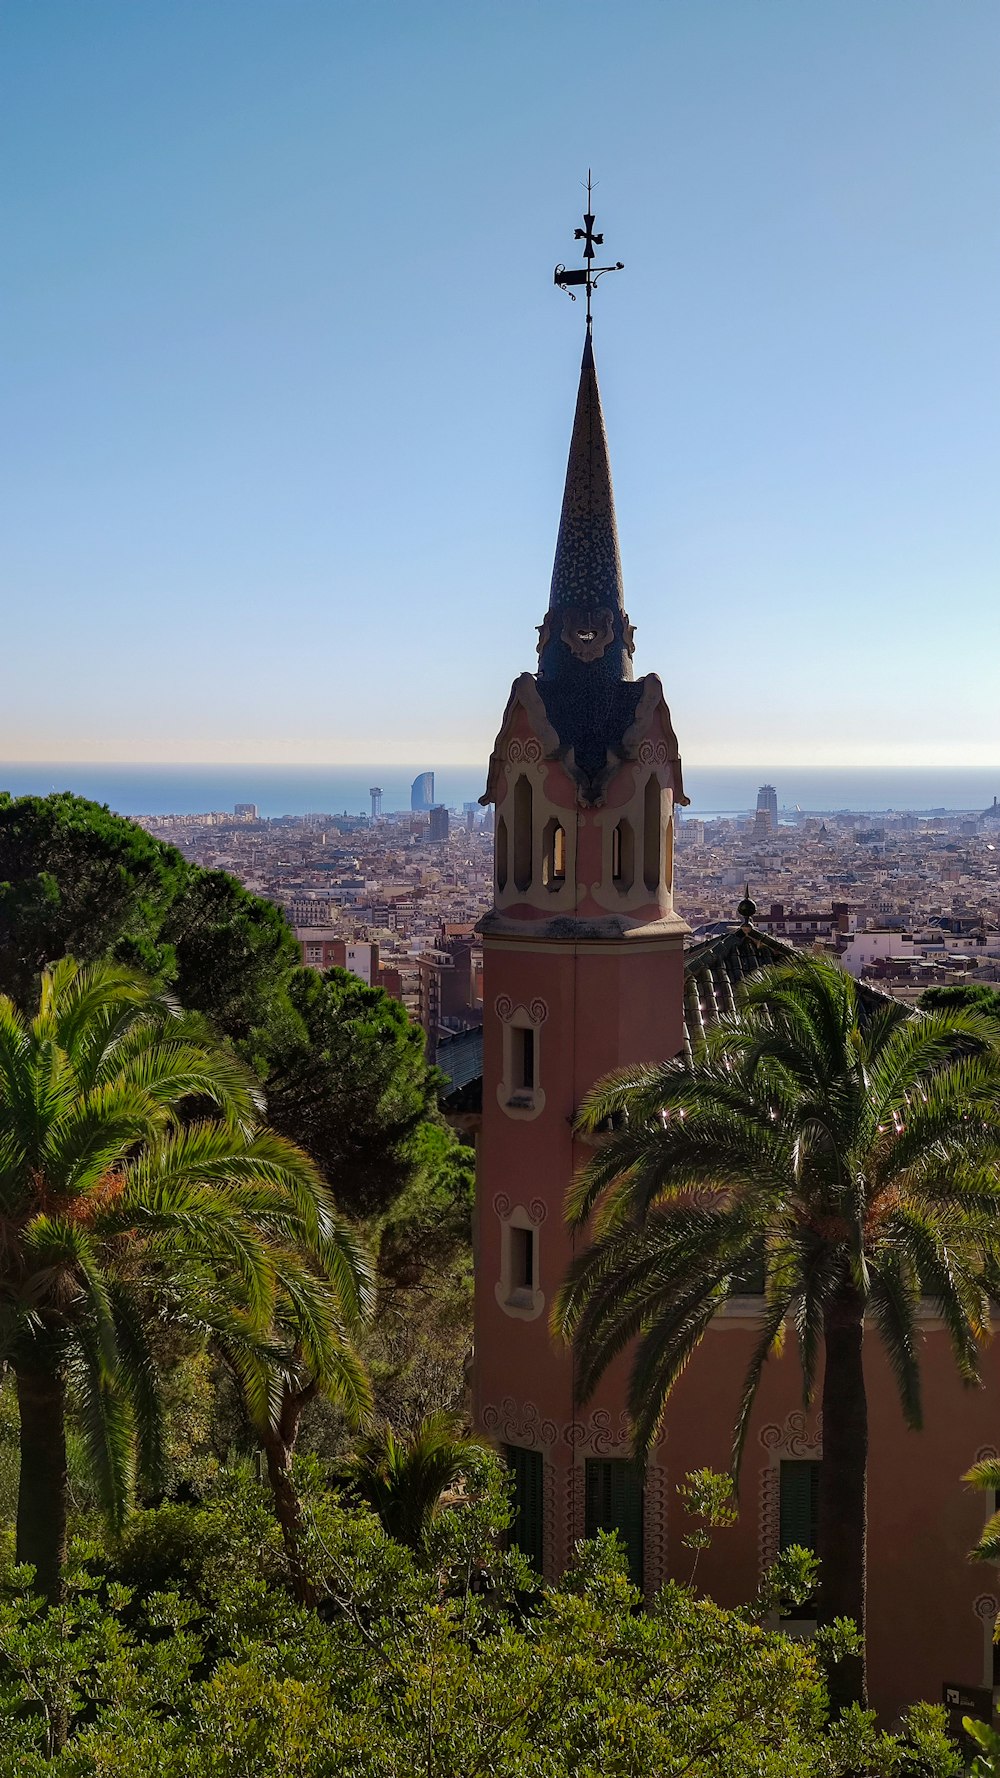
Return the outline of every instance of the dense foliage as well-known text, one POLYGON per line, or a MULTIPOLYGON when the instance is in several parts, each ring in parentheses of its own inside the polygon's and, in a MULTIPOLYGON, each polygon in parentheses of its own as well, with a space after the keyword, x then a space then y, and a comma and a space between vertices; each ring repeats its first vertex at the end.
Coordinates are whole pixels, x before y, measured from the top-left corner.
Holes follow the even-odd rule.
POLYGON ((202 870, 133 823, 79 797, 64 793, 43 798, 0 795, 0 987, 25 1005, 33 1003, 42 969, 69 953, 82 963, 105 957, 139 967, 173 992, 186 1010, 205 1014, 265 1084, 270 1124, 313 1155, 345 1212, 382 1218, 408 1186, 420 1178, 431 1188, 444 1173, 464 1195, 459 1147, 436 1115, 437 1077, 424 1061, 422 1035, 394 1000, 337 969, 324 977, 300 967, 299 948, 281 912, 223 872, 202 870))
POLYGON ((438 1076, 426 1066, 422 1028, 411 1023, 403 1006, 346 971, 334 968, 322 976, 307 970, 296 970, 285 988, 297 1022, 284 1042, 274 1045, 268 1059, 268 1112, 273 1125, 304 1145, 320 1165, 342 1208, 367 1217, 396 1202, 422 1158, 420 1138, 426 1124, 434 1122, 438 1076))
POLYGON ((824 1676, 816 1651, 760 1627, 757 1607, 729 1613, 673 1584, 643 1614, 612 1541, 581 1547, 575 1568, 557 1588, 542 1589, 515 1555, 498 1555, 494 1535, 506 1517, 495 1458, 468 1467, 465 1497, 438 1524, 433 1565, 422 1567, 364 1511, 349 1509, 324 1490, 316 1473, 302 1477, 316 1607, 297 1606, 288 1595, 281 1548, 263 1497, 245 1473, 226 1472, 204 1503, 138 1514, 108 1553, 78 1545, 69 1597, 45 1618, 8 1563, 0 1573, 0 1778, 455 1778, 804 1778, 871 1772, 881 1778, 953 1778, 960 1768, 934 1710, 918 1709, 899 1738, 881 1734, 861 1712, 827 1727, 824 1676), (53 1752, 59 1722, 69 1727, 65 1750, 53 1752))
POLYGON ((34 1567, 39 1590, 53 1600, 61 1589, 67 1507, 66 1418, 71 1399, 103 1507, 113 1527, 124 1523, 137 1473, 148 1489, 164 1481, 160 1372, 151 1328, 161 1318, 204 1330, 229 1353, 258 1420, 267 1425, 276 1388, 291 1368, 274 1348, 284 1327, 300 1363, 359 1419, 369 1408, 368 1384, 351 1342, 371 1300, 370 1268, 353 1231, 340 1216, 307 1155, 260 1123, 255 1086, 231 1054, 143 978, 111 963, 80 964, 67 958, 42 974, 38 1013, 29 1020, 8 996, 0 995, 0 1358, 15 1378, 21 1429, 16 1552, 34 1567))
POLYGON ((0 989, 27 1004, 33 997, 42 968, 69 953, 83 963, 107 956, 141 967, 153 975, 172 969, 173 960, 162 934, 165 918, 187 882, 188 868, 182 856, 103 807, 66 793, 43 797, 14 798, 0 792, 0 989))
MULTIPOLYGON (((0 1188, 8 1195, 0 1356, 13 1371, 0 1403, 0 1778, 578 1778, 953 1778, 960 1768, 937 1711, 919 1705, 898 1737, 883 1734, 860 1708, 830 1720, 830 1690, 858 1653, 854 1628, 830 1623, 809 1647, 763 1628, 779 1601, 812 1593, 816 1563, 790 1552, 743 1611, 725 1611, 674 1582, 643 1613, 614 1539, 579 1547, 575 1567, 557 1587, 544 1587, 506 1543, 512 1516, 503 1466, 460 1431, 471 1307, 471 1158, 440 1121, 421 1039, 397 1005, 342 972, 307 973, 281 914, 221 873, 200 871, 129 823, 71 796, 0 801, 0 1030, 0 1188), (377 1314, 365 1328, 371 1283, 354 1229, 333 1209, 333 1197, 362 1224, 378 1255, 377 1314), (359 1432, 371 1377, 377 1424, 359 1432), (277 1135, 258 1123, 264 1098, 277 1135)), ((686 1542, 693 1556, 733 1514, 731 1481, 700 1470, 679 1490, 694 1523, 686 1542)))
POLYGON ((970 1009, 979 1011, 989 1018, 1000 1023, 1000 990, 985 983, 969 983, 965 984, 951 984, 927 988, 920 996, 920 1008, 929 1011, 970 1009))

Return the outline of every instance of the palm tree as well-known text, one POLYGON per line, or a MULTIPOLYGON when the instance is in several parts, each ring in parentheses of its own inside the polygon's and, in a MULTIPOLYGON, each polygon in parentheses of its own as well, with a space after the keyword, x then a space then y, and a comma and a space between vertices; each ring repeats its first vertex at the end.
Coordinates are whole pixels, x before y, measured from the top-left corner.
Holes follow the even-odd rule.
POLYGON ((469 1466, 482 1456, 484 1447, 476 1441, 461 1437, 459 1416, 441 1411, 427 1415, 409 1436, 399 1438, 388 1425, 376 1431, 342 1467, 341 1474, 350 1492, 373 1508, 388 1535, 422 1556, 428 1553, 431 1532, 448 1490, 453 1489, 469 1466))
POLYGON ((268 1350, 277 1301, 301 1299, 312 1316, 311 1342, 319 1354, 365 1311, 372 1287, 368 1267, 346 1225, 337 1217, 312 1164, 298 1148, 259 1124, 260 1094, 235 1060, 146 981, 116 966, 63 960, 43 975, 37 1015, 31 1020, 0 995, 0 1359, 15 1375, 20 1415, 20 1464, 16 1539, 18 1560, 33 1565, 38 1591, 51 1602, 61 1593, 67 1506, 65 1421, 69 1396, 79 1414, 104 1509, 113 1528, 123 1521, 137 1473, 154 1488, 162 1457, 157 1365, 147 1330, 152 1312, 176 1314, 199 1325, 222 1324, 248 1349, 268 1350), (319 1273, 333 1286, 325 1298, 308 1282, 319 1273))
POLYGON ((371 1291, 358 1289, 358 1280, 367 1279, 366 1261, 358 1246, 345 1279, 338 1276, 336 1266, 322 1266, 323 1248, 306 1257, 297 1272, 283 1275, 271 1323, 263 1340, 248 1332, 246 1317, 234 1317, 231 1302, 219 1300, 211 1311, 203 1300, 199 1316, 236 1378, 251 1427, 263 1453, 276 1517, 282 1536, 294 1594, 300 1603, 315 1602, 303 1555, 303 1518, 292 1475, 292 1461, 304 1410, 320 1394, 338 1406, 353 1429, 369 1422, 373 1403, 370 1381, 354 1340, 371 1307, 371 1291))
MULTIPOLYGON (((658 1431, 670 1392, 712 1320, 747 1275, 764 1268, 759 1333, 745 1380, 734 1441, 736 1473, 762 1369, 791 1324, 797 1339, 806 1406, 812 1401, 822 1351, 823 1455, 819 1495, 820 1619, 852 1618, 864 1630, 868 1422, 862 1353, 866 1321, 886 1348, 908 1425, 921 1426, 917 1312, 922 1297, 931 1300, 943 1320, 962 1380, 978 1380, 977 1345, 990 1319, 981 1266, 997 1241, 1000 1060, 988 1022, 971 1011, 910 1016, 895 1002, 867 1011, 851 979, 829 962, 804 958, 759 973, 745 987, 739 1012, 713 1028, 693 1059, 622 1071, 594 1089, 579 1114, 583 1131, 610 1130, 568 1193, 567 1218, 579 1230, 593 1214, 590 1243, 573 1265, 556 1302, 553 1325, 577 1346, 581 1388, 588 1395, 615 1355, 630 1347, 629 1405, 638 1452, 646 1453, 658 1431)), ((835 1668, 835 1706, 866 1695, 863 1657, 835 1668)))

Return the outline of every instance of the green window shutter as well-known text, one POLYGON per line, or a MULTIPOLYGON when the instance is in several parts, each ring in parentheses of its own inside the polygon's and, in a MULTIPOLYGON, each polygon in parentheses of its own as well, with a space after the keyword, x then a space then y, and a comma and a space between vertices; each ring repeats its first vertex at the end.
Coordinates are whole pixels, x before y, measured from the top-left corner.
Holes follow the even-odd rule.
POLYGON ((815 1552, 818 1542, 818 1515, 820 1462, 792 1460, 780 1462, 780 1524, 779 1543, 782 1550, 795 1544, 815 1552))
POLYGON ((641 1469, 629 1459, 587 1459, 585 1469, 585 1534, 590 1539, 600 1531, 616 1531, 627 1551, 629 1576, 636 1586, 643 1585, 643 1491, 641 1469))
POLYGON ((520 1550, 537 1573, 542 1574, 544 1549, 543 1460, 541 1453, 509 1445, 504 1447, 504 1454, 514 1478, 514 1518, 509 1533, 511 1543, 520 1550))

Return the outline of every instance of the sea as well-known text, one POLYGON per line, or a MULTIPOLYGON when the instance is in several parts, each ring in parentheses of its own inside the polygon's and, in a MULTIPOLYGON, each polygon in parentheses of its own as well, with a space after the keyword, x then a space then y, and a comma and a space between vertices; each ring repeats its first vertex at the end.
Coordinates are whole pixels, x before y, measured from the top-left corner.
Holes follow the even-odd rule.
MULTIPOLYGON (((230 811, 239 803, 256 803, 261 816, 370 813, 370 786, 381 786, 383 812, 409 810, 414 766, 223 764, 186 765, 41 762, 0 765, 0 789, 18 795, 70 791, 131 817, 230 811)), ((686 816, 708 818, 741 815, 755 807, 757 787, 767 782, 777 787, 779 811, 884 813, 893 812, 983 811, 1000 792, 1000 755, 996 769, 824 770, 756 765, 724 769, 685 768, 685 785, 692 804, 686 816)), ((429 760, 425 768, 435 772, 435 800, 455 810, 477 801, 485 786, 486 762, 437 767, 429 760)))

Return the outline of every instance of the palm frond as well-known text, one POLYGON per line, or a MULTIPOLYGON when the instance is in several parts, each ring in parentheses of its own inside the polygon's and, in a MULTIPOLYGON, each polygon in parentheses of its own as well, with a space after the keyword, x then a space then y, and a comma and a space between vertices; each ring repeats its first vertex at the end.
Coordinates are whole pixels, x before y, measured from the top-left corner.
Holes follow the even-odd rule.
POLYGON ((147 1329, 148 1304, 137 1297, 134 1286, 115 1279, 107 1287, 115 1321, 118 1373, 131 1406, 138 1461, 138 1473, 145 1488, 153 1494, 165 1485, 167 1465, 162 1386, 155 1354, 147 1329))
POLYGON ((891 1367, 907 1424, 917 1430, 922 1426, 922 1409, 916 1321, 916 1313, 920 1298, 919 1286, 912 1268, 908 1266, 902 1253, 885 1244, 880 1250, 873 1271, 869 1305, 891 1367))
POLYGON ((751 1416, 766 1362, 771 1356, 779 1354, 783 1345, 783 1333, 786 1319, 791 1305, 791 1297, 787 1293, 775 1291, 762 1309, 757 1340, 751 1355, 743 1381, 733 1438, 732 1453, 732 1472, 735 1479, 739 1476, 751 1416))
POLYGON ((91 1326, 83 1323, 74 1332, 75 1354, 70 1373, 75 1404, 101 1506, 111 1528, 116 1531, 121 1529, 131 1503, 135 1479, 134 1429, 128 1401, 117 1379, 109 1377, 102 1361, 100 1345, 91 1326))

